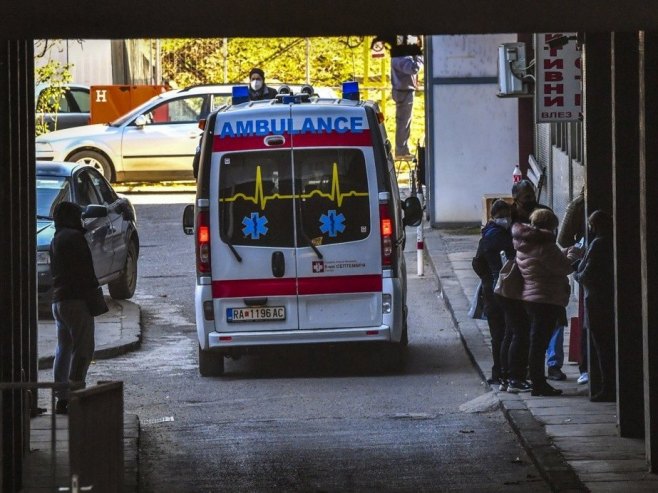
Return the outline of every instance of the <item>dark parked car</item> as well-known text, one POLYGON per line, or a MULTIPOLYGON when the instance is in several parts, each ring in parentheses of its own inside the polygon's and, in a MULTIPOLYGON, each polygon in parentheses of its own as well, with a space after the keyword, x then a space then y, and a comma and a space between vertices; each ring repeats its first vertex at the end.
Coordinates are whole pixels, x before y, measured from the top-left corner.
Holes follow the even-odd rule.
MULTIPOLYGON (((56 113, 36 113, 35 120, 37 124, 45 123, 50 131, 65 129, 89 124, 90 114, 90 90, 89 86, 78 84, 63 84, 64 91, 59 98, 58 109, 56 113)), ((35 86, 35 103, 38 109, 41 100, 48 97, 48 85, 43 83, 35 86)))
POLYGON ((116 299, 127 299, 132 297, 136 288, 139 241, 134 208, 128 199, 117 194, 99 172, 90 166, 73 163, 37 162, 36 168, 38 301, 40 311, 48 311, 51 303, 52 287, 49 248, 55 231, 52 215, 55 205, 62 201, 75 202, 84 208, 83 219, 86 235, 92 254, 96 275, 101 285, 108 284, 110 296, 116 299))

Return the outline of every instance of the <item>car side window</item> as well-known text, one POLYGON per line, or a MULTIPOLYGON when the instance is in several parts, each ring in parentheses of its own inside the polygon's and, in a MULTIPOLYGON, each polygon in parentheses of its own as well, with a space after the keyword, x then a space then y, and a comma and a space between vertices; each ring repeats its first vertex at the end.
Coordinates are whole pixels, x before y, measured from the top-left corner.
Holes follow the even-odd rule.
POLYGON ((74 100, 77 105, 79 111, 85 113, 90 111, 90 95, 88 89, 76 88, 70 88, 70 94, 74 100))
POLYGON ((210 112, 214 111, 223 106, 227 104, 230 104, 232 99, 231 95, 226 95, 215 94, 211 95, 211 99, 212 97, 210 112))
POLYGON ((146 113, 145 115, 149 124, 191 123, 197 123, 201 116, 205 98, 201 95, 164 102, 146 113))
POLYGON ((75 183, 77 200, 78 204, 84 207, 91 204, 101 204, 101 201, 94 185, 86 171, 82 171, 76 176, 75 183))
POLYGON ((102 200, 107 206, 115 202, 118 198, 109 185, 105 179, 101 177, 99 173, 94 170, 89 170, 88 172, 91 180, 102 200))

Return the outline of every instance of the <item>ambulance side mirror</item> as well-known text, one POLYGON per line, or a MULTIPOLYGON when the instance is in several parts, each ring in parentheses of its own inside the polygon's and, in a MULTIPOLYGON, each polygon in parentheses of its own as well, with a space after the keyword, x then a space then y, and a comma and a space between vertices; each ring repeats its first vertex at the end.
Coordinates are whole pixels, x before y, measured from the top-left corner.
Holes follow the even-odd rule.
POLYGON ((185 207, 183 214, 183 230, 186 235, 194 235, 194 204, 190 204, 185 207))
POLYGON ((420 225, 422 217, 422 206, 418 197, 409 197, 404 200, 402 207, 404 212, 403 224, 406 226, 416 226, 420 225))

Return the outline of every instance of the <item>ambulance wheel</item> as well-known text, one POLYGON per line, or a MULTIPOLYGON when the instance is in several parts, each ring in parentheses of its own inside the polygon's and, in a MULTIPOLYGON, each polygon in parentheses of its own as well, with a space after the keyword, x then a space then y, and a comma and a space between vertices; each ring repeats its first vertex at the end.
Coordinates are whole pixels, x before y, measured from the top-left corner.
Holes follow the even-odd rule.
POLYGON ((107 181, 111 182, 115 181, 114 170, 113 166, 108 158, 104 155, 98 152, 91 150, 83 150, 72 155, 66 160, 69 161, 88 165, 93 167, 103 175, 107 181))
POLYGON ((136 288, 137 278, 137 247, 134 240, 130 242, 127 251, 126 258, 124 267, 119 277, 115 280, 110 282, 108 286, 110 294, 113 299, 128 299, 133 296, 136 288))
POLYGON ((203 377, 209 377, 222 376, 224 373, 224 356, 222 353, 204 350, 199 346, 198 358, 200 375, 203 377))

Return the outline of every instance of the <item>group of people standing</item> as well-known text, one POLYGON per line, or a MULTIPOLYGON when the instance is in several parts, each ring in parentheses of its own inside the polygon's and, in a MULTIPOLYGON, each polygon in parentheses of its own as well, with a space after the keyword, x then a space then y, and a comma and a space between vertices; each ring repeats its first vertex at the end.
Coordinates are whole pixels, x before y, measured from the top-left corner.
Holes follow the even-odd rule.
MULTIPOLYGON (((513 204, 499 199, 492 204, 490 220, 483 228, 473 266, 481 280, 485 314, 491 334, 493 359, 492 374, 488 382, 503 391, 515 393, 530 392, 534 396, 558 396, 563 392, 547 383, 545 367, 549 342, 561 344, 561 334, 567 323, 566 309, 571 293, 569 275, 573 274, 584 290, 585 314, 584 327, 592 334, 592 346, 597 355, 601 374, 601 390, 591 397, 593 402, 614 401, 616 397, 613 284, 612 219, 604 211, 596 211, 589 216, 587 234, 588 248, 558 244, 559 219, 550 208, 537 203, 535 188, 530 180, 521 180, 512 187, 513 204), (506 297, 493 292, 505 260, 514 261, 522 279, 517 297, 506 297)), ((549 365, 549 378, 559 380, 566 378, 556 365, 552 372, 549 365)), ((571 231, 574 220, 585 222, 584 207, 581 217, 568 218, 571 231)), ((573 236, 573 232, 560 237, 573 236)), ((554 347, 549 353, 557 352, 554 347)))

